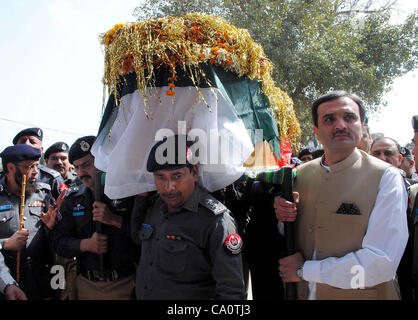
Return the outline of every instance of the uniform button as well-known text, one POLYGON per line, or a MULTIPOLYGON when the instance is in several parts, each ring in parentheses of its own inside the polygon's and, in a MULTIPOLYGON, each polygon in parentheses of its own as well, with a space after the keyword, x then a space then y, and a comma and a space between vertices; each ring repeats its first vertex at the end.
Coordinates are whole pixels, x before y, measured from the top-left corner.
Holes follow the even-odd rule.
POLYGON ((23 217, 23 220, 26 221, 27 219, 27 217, 23 217))
POLYGON ((5 222, 6 220, 6 218, 3 218, 2 221, 5 222))

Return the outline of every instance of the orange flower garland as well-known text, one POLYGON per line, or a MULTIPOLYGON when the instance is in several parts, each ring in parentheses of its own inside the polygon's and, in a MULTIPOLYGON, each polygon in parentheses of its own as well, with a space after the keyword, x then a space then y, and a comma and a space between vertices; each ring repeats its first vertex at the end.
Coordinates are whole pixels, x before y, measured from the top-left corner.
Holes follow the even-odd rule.
POLYGON ((102 43, 105 47, 105 65, 104 84, 108 86, 109 93, 114 93, 117 102, 117 86, 122 76, 132 72, 136 73, 138 88, 146 97, 146 87, 153 87, 153 77, 155 68, 169 68, 171 75, 167 80, 169 89, 165 92, 167 96, 175 97, 176 68, 182 68, 197 87, 198 77, 205 77, 199 66, 203 62, 221 67, 238 75, 261 81, 263 91, 269 100, 273 115, 279 123, 280 140, 288 136, 291 142, 295 147, 300 137, 300 127, 293 108, 293 101, 285 92, 275 86, 271 76, 273 67, 272 63, 265 55, 262 47, 253 40, 246 30, 237 28, 229 24, 222 18, 194 13, 178 17, 169 17, 161 19, 151 19, 134 23, 118 24, 101 36, 102 43))

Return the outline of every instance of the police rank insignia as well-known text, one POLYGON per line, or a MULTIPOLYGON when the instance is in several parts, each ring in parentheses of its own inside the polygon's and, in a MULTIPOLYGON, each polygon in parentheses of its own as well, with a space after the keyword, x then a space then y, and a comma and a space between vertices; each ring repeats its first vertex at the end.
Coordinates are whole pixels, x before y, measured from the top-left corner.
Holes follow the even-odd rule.
POLYGON ((217 215, 226 211, 227 209, 223 204, 218 201, 211 198, 205 198, 201 203, 203 206, 210 210, 216 215, 217 215))
POLYGON ((29 203, 28 206, 29 207, 44 207, 45 205, 45 203, 41 201, 34 201, 33 203, 29 203))
POLYGON ((233 254, 238 254, 242 251, 241 250, 243 243, 241 238, 238 234, 234 233, 232 233, 227 236, 224 242, 225 248, 230 252, 233 254))

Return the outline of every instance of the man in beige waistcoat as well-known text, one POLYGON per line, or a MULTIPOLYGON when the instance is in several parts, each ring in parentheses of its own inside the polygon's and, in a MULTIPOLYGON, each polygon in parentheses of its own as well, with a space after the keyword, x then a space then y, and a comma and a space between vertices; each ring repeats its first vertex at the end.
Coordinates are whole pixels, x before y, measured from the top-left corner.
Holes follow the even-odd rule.
POLYGON ((298 299, 399 299, 399 290, 394 278, 408 238, 408 233, 406 217, 407 194, 400 174, 394 167, 356 148, 361 137, 365 118, 363 103, 359 97, 344 91, 334 91, 320 97, 312 104, 312 112, 315 134, 324 147, 324 156, 298 167, 295 183, 294 202, 289 202, 280 197, 276 197, 274 205, 277 218, 282 222, 296 221, 296 239, 297 253, 279 260, 283 282, 297 282, 298 299))

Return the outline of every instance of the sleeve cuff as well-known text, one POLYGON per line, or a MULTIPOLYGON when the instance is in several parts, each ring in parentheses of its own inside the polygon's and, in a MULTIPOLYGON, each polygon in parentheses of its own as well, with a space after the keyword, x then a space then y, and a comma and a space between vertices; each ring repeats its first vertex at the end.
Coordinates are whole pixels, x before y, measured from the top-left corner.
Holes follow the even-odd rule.
POLYGON ((0 278, 0 292, 4 294, 4 289, 5 289, 7 285, 15 284, 16 286, 16 282, 10 274, 11 273, 7 273, 9 272, 2 274, 0 278))
POLYGON ((315 260, 307 260, 303 265, 303 278, 305 281, 312 282, 321 282, 320 279, 320 265, 321 261, 315 260))

